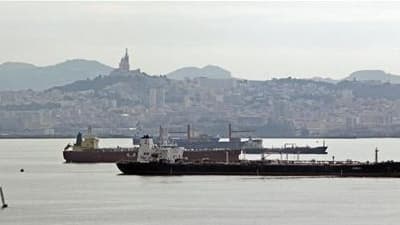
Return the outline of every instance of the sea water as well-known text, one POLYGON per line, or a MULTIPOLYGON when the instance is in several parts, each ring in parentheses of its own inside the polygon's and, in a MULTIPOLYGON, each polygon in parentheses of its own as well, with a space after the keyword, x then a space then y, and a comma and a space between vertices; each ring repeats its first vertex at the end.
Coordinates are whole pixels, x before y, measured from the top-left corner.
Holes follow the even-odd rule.
MULTIPOLYGON (((68 142, 72 143, 73 139, 1 139, 0 144, 0 184, 3 188, 8 208, 0 210, 0 224, 13 225, 36 224, 40 225, 55 224, 67 225, 84 224, 102 225, 117 224, 169 224, 173 225, 186 224, 200 225, 209 224, 242 225, 246 224, 313 225, 330 224, 359 225, 397 225, 400 220, 400 179, 386 178, 338 178, 243 176, 174 176, 168 177, 122 176, 114 164, 65 164, 62 155, 62 150, 68 142)), ((334 154, 336 160, 345 160, 374 161, 374 148, 379 147, 379 161, 394 160, 400 161, 400 139, 328 139, 324 141, 328 148, 329 155, 315 156, 299 156, 303 159, 330 160, 334 154)), ((322 145, 323 139, 264 139, 265 147, 279 147, 286 143, 315 146, 322 145)), ((106 147, 131 145, 131 139, 102 139, 100 145, 106 147)), ((280 158, 280 155, 269 155, 268 158, 280 158)), ((298 156, 288 156, 294 160, 298 156)))

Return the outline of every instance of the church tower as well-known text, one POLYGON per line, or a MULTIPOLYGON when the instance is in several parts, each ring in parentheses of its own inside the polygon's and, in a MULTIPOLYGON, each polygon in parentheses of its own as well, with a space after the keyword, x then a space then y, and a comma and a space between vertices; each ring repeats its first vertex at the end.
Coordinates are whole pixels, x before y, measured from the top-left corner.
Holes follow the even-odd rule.
POLYGON ((119 71, 124 72, 129 72, 130 68, 129 61, 128 49, 126 48, 125 56, 121 58, 121 60, 119 64, 119 71))

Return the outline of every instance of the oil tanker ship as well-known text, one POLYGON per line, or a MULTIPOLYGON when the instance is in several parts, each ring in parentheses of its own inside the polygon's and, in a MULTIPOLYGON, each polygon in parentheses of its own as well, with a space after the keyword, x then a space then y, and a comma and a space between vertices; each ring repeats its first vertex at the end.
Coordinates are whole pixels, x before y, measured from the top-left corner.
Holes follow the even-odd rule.
MULTIPOLYGON (((233 130, 231 124, 228 125, 228 136, 222 140, 218 137, 213 137, 206 135, 195 136, 190 124, 188 124, 186 131, 168 131, 168 129, 160 126, 159 131, 159 136, 155 138, 155 142, 161 145, 168 143, 172 143, 187 150, 194 151, 224 150, 233 150, 232 154, 236 150, 244 150, 248 153, 255 154, 263 154, 261 153, 270 154, 327 154, 327 147, 324 141, 322 146, 313 147, 307 146, 296 146, 296 144, 290 143, 292 144, 287 143, 282 147, 271 147, 267 148, 263 147, 263 139, 254 139, 250 137, 247 138, 233 137, 233 133, 238 132, 252 132, 248 130, 233 130), (186 138, 173 138, 169 137, 170 132, 171 134, 177 133, 186 134, 186 138)), ((133 137, 133 144, 139 144, 141 138, 137 137, 133 137)))
POLYGON ((160 151, 153 147, 152 140, 144 136, 141 140, 141 144, 138 150, 138 157, 136 161, 121 161, 116 164, 119 169, 123 174, 132 175, 257 175, 280 176, 326 176, 349 177, 400 177, 400 162, 378 162, 376 150, 376 161, 373 163, 365 162, 365 163, 349 161, 344 162, 324 161, 319 162, 314 161, 267 160, 232 162, 205 162, 201 163, 185 162, 183 156, 183 152, 166 150, 160 151))
MULTIPOLYGON (((165 142, 161 140, 162 135, 160 135, 158 147, 166 148, 179 147, 184 149, 183 157, 188 161, 193 162, 211 161, 218 162, 225 162, 227 158, 231 162, 238 162, 239 156, 243 154, 327 154, 325 145, 314 147, 305 146, 299 147, 293 144, 284 146, 280 148, 263 148, 261 139, 249 139, 241 142, 240 138, 232 138, 225 142, 221 142, 217 139, 213 138, 209 139, 194 139, 188 136, 188 140, 181 140, 181 142, 165 142)), ((127 148, 118 147, 114 148, 98 148, 99 139, 92 135, 91 128, 88 128, 88 134, 84 137, 78 132, 75 144, 69 144, 64 148, 63 155, 64 159, 68 163, 114 163, 121 160, 136 160, 140 139, 135 138, 133 147, 127 148)))
POLYGON ((98 144, 99 142, 98 138, 92 135, 90 127, 87 135, 84 138, 80 132, 79 132, 76 138, 76 141, 73 145, 69 144, 64 148, 63 152, 63 156, 66 162, 68 163, 72 162, 77 163, 98 163, 102 162, 109 163, 114 163, 120 160, 135 160, 137 156, 137 147, 127 148, 115 147, 117 148, 99 148, 98 144))
MULTIPOLYGON (((130 148, 121 147, 111 148, 99 148, 99 140, 91 134, 91 130, 89 127, 88 133, 85 137, 79 132, 73 145, 69 144, 63 149, 63 157, 67 163, 114 163, 123 160, 127 160, 136 161, 139 147, 138 145, 130 148)), ((228 160, 232 161, 236 161, 241 153, 241 150, 217 150, 198 150, 194 151, 188 150, 183 151, 182 157, 187 161, 192 162, 197 162, 210 161, 210 159, 218 161, 224 161, 228 160)), ((184 148, 173 145, 159 145, 161 146, 154 145, 155 148, 166 149, 171 149, 178 148, 184 150, 184 148)))
MULTIPOLYGON (((68 144, 63 151, 63 157, 67 163, 114 163, 123 160, 129 160, 133 161, 137 159, 138 145, 130 148, 119 147, 113 148, 99 148, 98 145, 99 140, 93 136, 89 135, 82 139, 82 133, 79 133, 75 145, 68 144)), ((234 162, 239 162, 239 156, 243 154, 270 154, 275 153, 286 154, 327 154, 326 150, 328 146, 308 147, 291 147, 263 149, 264 148, 256 148, 252 145, 245 146, 241 149, 184 149, 183 157, 186 161, 195 162, 211 161, 216 162, 223 162, 227 161, 234 162)), ((174 147, 183 148, 175 145, 160 145, 160 147, 168 148, 169 147, 174 147)))
POLYGON ((196 151, 218 149, 241 150, 245 149, 247 153, 257 154, 261 154, 263 152, 269 154, 327 154, 327 149, 328 147, 324 145, 315 147, 305 146, 297 146, 292 143, 283 144, 285 145, 282 147, 275 147, 265 148, 262 143, 262 139, 256 139, 248 138, 248 140, 242 141, 241 138, 231 138, 226 141, 221 141, 217 138, 207 137, 209 138, 187 139, 177 139, 170 141, 181 147, 187 149, 196 151))
POLYGON ((350 163, 342 162, 338 162, 334 164, 330 164, 327 162, 295 162, 259 161, 240 163, 177 163, 155 162, 125 162, 117 162, 118 167, 123 174, 134 175, 256 175, 279 176, 328 176, 351 177, 400 177, 400 162, 364 163, 354 162, 350 163))

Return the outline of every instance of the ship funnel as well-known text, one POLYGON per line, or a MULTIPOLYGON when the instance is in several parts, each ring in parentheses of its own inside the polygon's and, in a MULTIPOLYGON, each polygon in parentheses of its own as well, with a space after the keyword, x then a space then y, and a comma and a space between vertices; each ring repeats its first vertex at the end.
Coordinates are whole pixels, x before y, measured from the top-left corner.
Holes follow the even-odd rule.
POLYGON ((92 136, 92 127, 90 126, 88 126, 88 136, 92 136))
POLYGON ((81 146, 82 144, 82 136, 81 132, 78 132, 76 139, 76 146, 81 146))
POLYGON ((164 129, 160 124, 159 131, 159 143, 160 145, 164 144, 164 129))
POLYGON ((231 141, 232 135, 232 127, 231 123, 229 123, 228 128, 228 135, 229 141, 231 141))
POLYGON ((187 126, 187 139, 190 140, 191 138, 191 127, 189 123, 187 126))
POLYGON ((146 162, 150 161, 151 157, 155 150, 155 145, 154 147, 153 139, 148 135, 144 135, 140 140, 140 145, 138 151, 138 156, 137 161, 142 162, 146 162))
POLYGON ((149 136, 149 135, 145 135, 141 138, 140 143, 141 146, 145 146, 152 147, 154 145, 152 137, 149 136))

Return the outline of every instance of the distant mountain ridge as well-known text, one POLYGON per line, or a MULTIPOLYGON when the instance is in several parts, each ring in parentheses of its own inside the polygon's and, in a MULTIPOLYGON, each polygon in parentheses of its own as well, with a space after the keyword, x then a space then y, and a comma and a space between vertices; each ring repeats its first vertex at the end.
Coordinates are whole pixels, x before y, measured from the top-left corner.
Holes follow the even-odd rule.
POLYGON ((398 75, 387 73, 385 71, 381 70, 359 70, 361 71, 356 71, 352 73, 347 77, 344 79, 347 80, 368 81, 376 81, 385 82, 396 83, 400 83, 400 76, 398 75))
MULTIPOLYGON (((0 65, 0 91, 9 90, 18 90, 25 89, 42 90, 64 85, 83 80, 95 78, 100 75, 108 75, 115 69, 111 67, 94 60, 78 59, 72 59, 57 64, 42 67, 27 63, 19 62, 6 62, 0 65)), ((211 79, 229 79, 233 78, 230 71, 215 65, 208 65, 203 67, 183 67, 166 74, 166 78, 177 80, 191 79, 199 77, 205 77, 211 79)), ((360 70, 352 73, 342 80, 372 81, 387 82, 400 84, 400 76, 388 73, 382 70, 360 70)), ((309 80, 330 83, 336 83, 341 81, 328 78, 318 77, 314 77, 309 80)))
POLYGON ((32 89, 39 90, 69 83, 79 80, 90 78, 100 75, 105 75, 110 73, 114 68, 93 60, 77 59, 74 59, 53 65, 41 67, 33 65, 33 64, 17 62, 6 62, 0 65, 0 90, 9 90, 32 89))
POLYGON ((228 79, 232 78, 231 73, 231 72, 218 66, 212 65, 208 65, 206 66, 201 68, 195 67, 184 67, 176 70, 165 75, 169 78, 177 80, 183 80, 186 78, 192 79, 198 77, 206 77, 212 79, 228 79))

